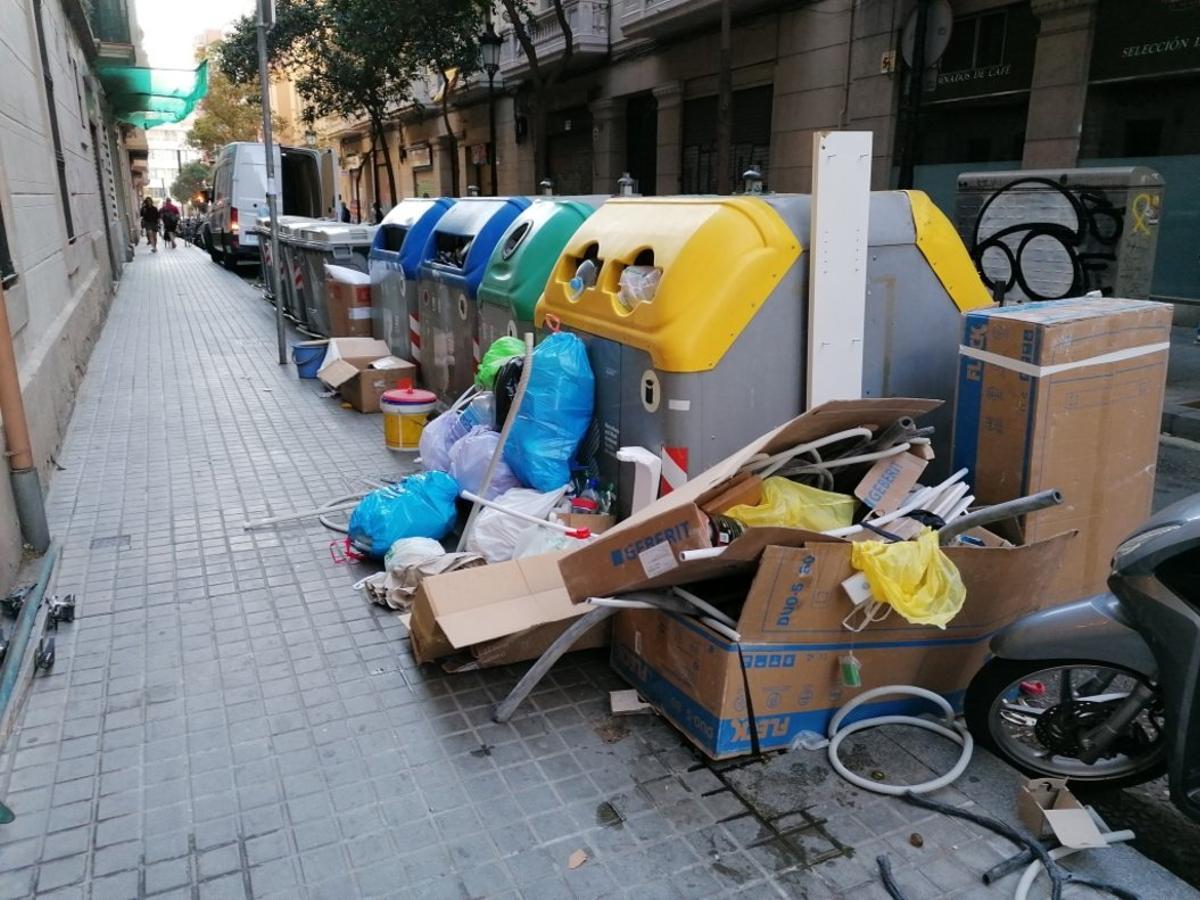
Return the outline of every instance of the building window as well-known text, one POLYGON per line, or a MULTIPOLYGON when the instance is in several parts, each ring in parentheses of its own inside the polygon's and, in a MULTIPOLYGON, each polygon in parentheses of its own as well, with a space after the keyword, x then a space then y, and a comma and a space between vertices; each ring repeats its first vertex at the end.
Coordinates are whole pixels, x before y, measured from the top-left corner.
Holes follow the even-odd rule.
MULTIPOLYGON (((764 189, 768 183, 768 168, 771 134, 773 86, 768 85, 733 92, 733 119, 731 183, 735 191, 741 190, 743 173, 752 165, 757 165, 764 176, 764 189)), ((717 191, 717 97, 712 96, 685 101, 683 113, 683 149, 682 193, 687 194, 709 194, 717 191)))
POLYGON ((61 140, 53 82, 44 30, 41 0, 34 0, 35 24, 49 116, 60 194, 68 240, 74 240, 75 235, 66 170, 66 162, 61 140))
POLYGON ((950 41, 940 61, 940 72, 946 73, 972 70, 1001 65, 1005 62, 1005 49, 1008 26, 1008 11, 1003 10, 955 19, 950 41))
POLYGON ((2 210, 0 210, 0 285, 6 288, 16 281, 16 272, 9 246, 2 210))

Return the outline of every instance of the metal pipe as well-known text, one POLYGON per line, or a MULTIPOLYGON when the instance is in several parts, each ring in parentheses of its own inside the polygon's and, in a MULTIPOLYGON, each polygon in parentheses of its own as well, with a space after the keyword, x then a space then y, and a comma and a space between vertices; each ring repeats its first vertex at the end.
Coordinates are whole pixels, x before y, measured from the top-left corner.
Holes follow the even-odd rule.
POLYGON ((34 460, 4 291, 0 285, 0 409, 15 506, 23 538, 38 553, 44 553, 51 544, 40 480, 34 460))
POLYGON ((283 307, 279 276, 278 192, 274 156, 274 148, 271 117, 270 84, 267 49, 267 33, 274 26, 273 0, 258 0, 257 47, 265 157, 266 187, 266 199, 269 215, 271 248, 268 273, 271 293, 275 300, 275 314, 279 365, 287 365, 287 358, 283 307))
MULTIPOLYGON (((525 348, 523 367, 507 417, 501 429, 498 441, 478 490, 480 497, 485 496, 488 490, 503 453, 504 448, 521 407, 532 372, 532 359, 534 343, 534 334, 528 331, 524 336, 525 348)), ((463 552, 478 513, 479 502, 475 501, 469 514, 457 547, 457 552, 463 552)))
POLYGON ((59 552, 57 545, 51 545, 43 557, 39 577, 34 589, 24 600, 4 662, 0 669, 0 726, 4 721, 25 659, 25 650, 50 579, 59 552))
POLYGON ((972 528, 1027 514, 1061 504, 1063 500, 1062 494, 1056 490, 1047 490, 1036 494, 993 505, 962 516, 949 523, 938 532, 940 543, 945 544, 966 531, 972 528))
POLYGON ((615 607, 600 606, 575 619, 572 623, 547 649, 525 674, 504 700, 497 704, 493 716, 493 722, 504 723, 510 719, 520 704, 531 692, 557 660, 573 646, 575 642, 594 626, 598 625, 614 615, 618 611, 615 607))

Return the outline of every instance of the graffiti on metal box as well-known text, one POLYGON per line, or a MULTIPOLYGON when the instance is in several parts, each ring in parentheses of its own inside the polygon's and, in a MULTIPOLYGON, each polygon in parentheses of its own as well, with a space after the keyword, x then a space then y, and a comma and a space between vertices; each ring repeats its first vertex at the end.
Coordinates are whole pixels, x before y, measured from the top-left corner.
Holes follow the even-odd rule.
MULTIPOLYGON (((972 241, 972 254, 988 287, 1007 296, 1017 288, 1029 300, 1057 299, 1097 290, 1106 295, 1112 292, 1117 247, 1126 228, 1126 209, 1111 202, 1104 192, 1063 186, 1047 178, 1031 177, 1011 181, 984 201, 976 221, 972 241), (1031 190, 1036 190, 1036 202, 1031 202, 1031 190)), ((1149 212, 1139 210, 1139 220, 1149 212)))

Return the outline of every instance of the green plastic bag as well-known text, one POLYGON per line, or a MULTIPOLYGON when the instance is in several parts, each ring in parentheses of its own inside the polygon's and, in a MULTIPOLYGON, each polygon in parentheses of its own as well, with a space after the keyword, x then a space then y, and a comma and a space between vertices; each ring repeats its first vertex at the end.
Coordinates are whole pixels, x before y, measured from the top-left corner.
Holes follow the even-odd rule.
POLYGON ((497 372, 505 362, 515 356, 524 356, 525 346, 523 341, 515 337, 509 336, 503 336, 494 341, 485 353, 475 376, 475 382, 481 389, 489 391, 493 390, 497 372))
POLYGON ((934 625, 942 628, 957 615, 965 601, 966 589, 956 566, 940 548, 937 533, 927 528, 914 540, 889 543, 878 541, 854 542, 851 552, 851 566, 865 575, 874 599, 887 603, 909 623, 934 625))
POLYGON ((754 506, 742 504, 726 510, 723 514, 748 526, 761 527, 792 527, 818 531, 825 531, 848 527, 853 523, 853 514, 856 502, 854 497, 803 485, 782 477, 768 477, 763 481, 761 502, 754 506))

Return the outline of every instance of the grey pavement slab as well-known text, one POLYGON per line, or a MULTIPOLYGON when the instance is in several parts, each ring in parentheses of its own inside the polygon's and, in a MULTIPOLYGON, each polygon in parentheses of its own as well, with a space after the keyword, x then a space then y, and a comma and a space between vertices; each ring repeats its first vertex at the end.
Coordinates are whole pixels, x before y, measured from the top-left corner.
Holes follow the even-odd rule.
MULTIPOLYGON (((887 852, 911 898, 1011 896, 1012 880, 986 891, 977 875, 1008 850, 978 830, 851 787, 832 775, 821 754, 798 753, 721 765, 707 765, 664 721, 648 716, 614 723, 607 717, 607 690, 621 686, 600 652, 568 655, 508 725, 491 723, 491 707, 519 678, 519 668, 454 674, 416 665, 397 616, 370 606, 351 588, 364 570, 333 563, 330 532, 311 522, 246 533, 245 519, 311 507, 358 489, 358 478, 399 474, 406 464, 384 448, 379 417, 350 412, 275 361, 273 314, 250 283, 213 265, 196 249, 150 253, 138 248, 80 390, 49 501, 53 529, 64 550, 53 590, 78 594, 78 620, 60 631, 58 665, 35 681, 17 729, 0 754, 0 795, 16 809, 17 821, 0 829, 0 900, 10 897, 315 898, 882 897, 873 859, 887 852), (589 859, 575 870, 567 862, 580 849, 589 859)), ((954 751, 922 736, 877 734, 846 742, 855 763, 899 777, 923 778, 954 751)), ((1016 774, 982 754, 968 776, 941 797, 1011 818, 1016 774)), ((1090 855, 1083 864, 1159 899, 1196 894, 1129 849, 1090 855)))

